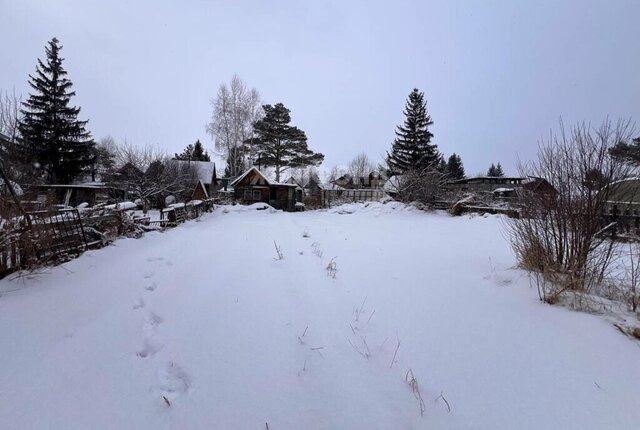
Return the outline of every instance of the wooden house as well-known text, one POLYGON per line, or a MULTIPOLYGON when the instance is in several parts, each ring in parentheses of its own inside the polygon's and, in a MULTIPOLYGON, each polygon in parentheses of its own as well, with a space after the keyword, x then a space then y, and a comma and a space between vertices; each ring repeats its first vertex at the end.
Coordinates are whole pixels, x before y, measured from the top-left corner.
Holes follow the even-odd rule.
POLYGON ((54 205, 62 207, 76 207, 82 203, 86 203, 90 206, 94 206, 98 204, 104 204, 120 202, 125 200, 128 196, 126 190, 120 189, 105 183, 95 182, 75 184, 59 184, 37 185, 30 187, 24 197, 23 204, 30 210, 39 210, 49 205, 54 205))
POLYGON ((458 191, 481 192, 487 192, 491 193, 497 189, 510 189, 522 187, 523 183, 527 178, 525 177, 500 177, 478 176, 451 181, 445 186, 451 190, 458 191))
POLYGON ((348 173, 330 182, 338 187, 346 189, 377 189, 383 186, 384 182, 383 178, 377 172, 372 172, 367 175, 359 177, 353 177, 348 173))
POLYGON ((295 178, 291 177, 284 183, 295 186, 296 200, 298 202, 303 202, 305 194, 304 189, 304 188, 295 178))
POLYGON ((261 203, 266 203, 277 209, 288 211, 296 211, 296 189, 298 186, 294 184, 278 183, 267 179, 256 167, 252 167, 233 181, 229 186, 233 186, 235 199, 245 204, 261 203))

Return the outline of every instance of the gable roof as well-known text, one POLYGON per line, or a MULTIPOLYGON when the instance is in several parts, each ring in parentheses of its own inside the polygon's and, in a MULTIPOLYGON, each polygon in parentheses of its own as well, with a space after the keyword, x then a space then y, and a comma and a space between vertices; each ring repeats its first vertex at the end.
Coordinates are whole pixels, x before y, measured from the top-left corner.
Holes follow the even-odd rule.
POLYGON ((209 198, 209 194, 202 180, 199 180, 194 189, 192 193, 192 199, 195 194, 199 187, 204 194, 206 198, 209 198))
POLYGON ((179 166, 188 165, 194 166, 197 173, 198 179, 204 184, 211 184, 213 174, 214 166, 215 162, 199 161, 177 160, 172 160, 173 162, 178 163, 179 166))
POLYGON ((296 187, 296 189, 303 190, 304 190, 304 188, 292 175, 284 184, 288 185, 292 185, 296 187))
POLYGON ((230 185, 234 186, 241 181, 253 171, 257 174, 263 178, 267 185, 272 185, 273 183, 267 178, 255 167, 252 167, 238 177, 233 181, 232 181, 230 185))
POLYGON ((284 183, 290 184, 294 184, 300 186, 302 185, 292 176, 284 183))
POLYGON ((294 187, 300 187, 296 184, 284 183, 277 182, 270 180, 261 172, 254 166, 249 169, 230 183, 230 186, 234 187, 253 171, 263 179, 268 186, 294 187))
POLYGON ((520 182, 528 178, 525 177, 497 176, 476 176, 472 177, 466 177, 461 179, 455 180, 448 182, 451 184, 463 184, 470 183, 481 180, 491 180, 497 183, 511 181, 515 181, 520 182))

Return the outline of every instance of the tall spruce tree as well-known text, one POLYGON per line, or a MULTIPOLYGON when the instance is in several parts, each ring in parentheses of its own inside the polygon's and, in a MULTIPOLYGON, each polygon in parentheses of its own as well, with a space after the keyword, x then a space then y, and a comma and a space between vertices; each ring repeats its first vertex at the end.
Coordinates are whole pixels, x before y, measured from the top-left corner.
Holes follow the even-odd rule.
POLYGON ((291 120, 290 111, 281 103, 273 105, 263 105, 265 116, 254 123, 254 130, 256 137, 247 141, 252 152, 258 154, 260 165, 275 167, 276 182, 280 181, 281 174, 291 168, 299 168, 318 165, 322 163, 324 155, 320 153, 315 153, 308 148, 306 135, 304 131, 289 124, 291 120))
POLYGON ((498 161, 497 165, 491 164, 490 168, 488 169, 487 176, 490 177, 503 177, 504 173, 501 165, 498 161))
POLYGON ((50 183, 69 183, 94 162, 94 142, 89 132, 85 128, 88 121, 82 121, 77 118, 81 108, 70 105, 71 98, 76 94, 72 89, 72 82, 66 77, 67 73, 62 65, 63 59, 60 55, 61 46, 55 36, 45 48, 46 52, 46 63, 38 59, 35 75, 29 75, 29 85, 35 90, 23 104, 19 128, 22 137, 21 150, 23 158, 35 168, 35 173, 50 183))
POLYGON ((436 145, 430 143, 433 135, 428 128, 433 122, 427 111, 423 93, 415 88, 409 95, 404 110, 405 120, 403 126, 398 126, 396 132, 396 138, 393 142, 391 152, 387 154, 387 163, 391 172, 395 174, 400 174, 410 171, 420 170, 429 167, 438 168, 442 159, 436 145))
POLYGON ((210 161, 210 157, 208 153, 204 149, 203 144, 198 140, 193 144, 188 144, 181 154, 176 153, 173 158, 177 160, 192 161, 210 161))
POLYGON ((445 170, 446 174, 449 179, 454 180, 461 179, 465 177, 465 172, 462 161, 460 156, 455 153, 453 153, 448 159, 445 170))

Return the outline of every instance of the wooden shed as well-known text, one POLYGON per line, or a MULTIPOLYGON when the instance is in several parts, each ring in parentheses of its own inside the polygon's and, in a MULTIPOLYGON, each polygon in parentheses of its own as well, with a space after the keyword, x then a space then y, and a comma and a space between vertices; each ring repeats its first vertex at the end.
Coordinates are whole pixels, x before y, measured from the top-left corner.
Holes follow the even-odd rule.
POLYGON ((205 185, 202 181, 203 180, 198 180, 198 181, 192 193, 191 198, 193 200, 205 200, 209 198, 209 195, 207 191, 207 187, 205 185))
POLYGON ((278 183, 271 181, 264 176, 256 167, 252 167, 236 179, 230 184, 234 190, 234 195, 237 200, 245 204, 261 203, 266 203, 277 209, 288 211, 296 211, 296 191, 297 185, 293 184, 278 183))

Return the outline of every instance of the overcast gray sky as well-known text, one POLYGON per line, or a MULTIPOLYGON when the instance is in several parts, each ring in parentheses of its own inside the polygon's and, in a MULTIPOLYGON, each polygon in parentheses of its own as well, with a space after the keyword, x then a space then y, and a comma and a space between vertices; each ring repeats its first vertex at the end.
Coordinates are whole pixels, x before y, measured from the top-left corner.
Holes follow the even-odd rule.
POLYGON ((444 154, 460 153, 468 174, 485 171, 491 162, 501 161, 508 173, 515 173, 516 158, 528 159, 534 155, 538 139, 556 125, 561 114, 567 124, 580 120, 599 122, 606 116, 640 119, 640 37, 638 32, 639 0, 493 1, 241 1, 54 1, 0 0, 0 89, 28 93, 27 75, 35 70, 36 58, 44 58, 44 45, 53 35, 60 39, 67 69, 77 92, 76 102, 96 139, 109 134, 136 144, 153 143, 173 153, 200 138, 211 151, 213 144, 203 127, 210 115, 210 101, 221 83, 229 81, 234 73, 258 89, 265 103, 283 102, 292 112, 293 123, 307 132, 310 147, 325 154, 324 168, 344 163, 361 150, 379 162, 393 140, 395 126, 403 121, 402 110, 407 95, 414 86, 425 92, 437 145, 444 154))

